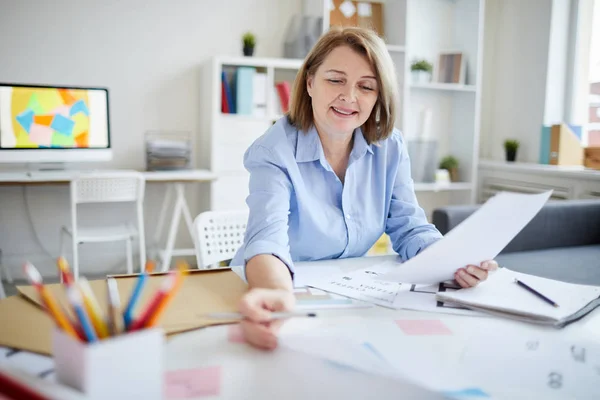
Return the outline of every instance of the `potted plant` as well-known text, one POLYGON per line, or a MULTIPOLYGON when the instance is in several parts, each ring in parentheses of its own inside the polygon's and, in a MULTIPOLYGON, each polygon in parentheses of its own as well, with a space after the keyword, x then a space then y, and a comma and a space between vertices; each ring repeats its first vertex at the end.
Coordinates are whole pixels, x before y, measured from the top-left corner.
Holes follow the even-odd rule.
POLYGON ((411 65, 411 72, 413 83, 427 83, 431 81, 431 76, 433 67, 431 63, 424 59, 414 61, 411 65))
POLYGON ((508 139, 504 141, 504 145, 506 156, 506 161, 513 162, 516 160, 517 151, 520 144, 518 140, 512 139, 508 139))
POLYGON ((450 176, 451 182, 458 182, 458 160, 454 156, 448 155, 442 159, 438 168, 447 170, 450 176))
POLYGON ((256 39, 254 35, 250 32, 246 32, 243 36, 243 52, 244 56, 252 56, 253 54, 256 43, 256 39))

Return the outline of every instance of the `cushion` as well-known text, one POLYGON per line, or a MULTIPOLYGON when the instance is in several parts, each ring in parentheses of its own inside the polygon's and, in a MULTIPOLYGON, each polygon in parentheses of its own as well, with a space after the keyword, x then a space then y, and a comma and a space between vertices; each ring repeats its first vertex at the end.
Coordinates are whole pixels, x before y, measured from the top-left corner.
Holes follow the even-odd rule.
POLYGON ((591 245, 587 246, 578 246, 530 251, 523 251, 508 253, 503 253, 497 256, 496 259, 500 266, 505 267, 520 272, 547 278, 559 280, 572 283, 592 285, 596 285, 600 286, 600 245, 591 245))

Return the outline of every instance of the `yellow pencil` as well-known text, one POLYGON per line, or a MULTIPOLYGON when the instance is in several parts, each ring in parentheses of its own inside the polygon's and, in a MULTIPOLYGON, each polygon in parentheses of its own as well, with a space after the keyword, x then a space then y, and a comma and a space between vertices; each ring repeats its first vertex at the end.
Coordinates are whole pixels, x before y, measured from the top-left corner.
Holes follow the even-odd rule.
POLYGON ((187 263, 179 263, 176 273, 175 281, 172 288, 162 301, 158 305, 154 313, 150 317, 144 327, 148 328, 156 326, 162 315, 165 311, 168 305, 173 299, 180 288, 183 282, 185 275, 187 275, 187 263))
POLYGON ((60 256, 57 260, 57 264, 59 271, 61 279, 61 282, 66 284, 67 286, 71 285, 74 281, 74 279, 70 271, 70 269, 68 263, 64 257, 60 256))
POLYGON ((96 299, 86 278, 82 277, 78 282, 82 295, 85 309, 88 314, 98 336, 101 339, 105 338, 109 336, 109 331, 106 323, 102 316, 102 311, 96 299))
POLYGON ((50 315, 55 321, 59 327, 72 337, 80 341, 80 338, 67 316, 63 312, 52 294, 42 283, 42 278, 38 270, 30 263, 25 263, 24 268, 25 274, 39 293, 42 301, 50 315))

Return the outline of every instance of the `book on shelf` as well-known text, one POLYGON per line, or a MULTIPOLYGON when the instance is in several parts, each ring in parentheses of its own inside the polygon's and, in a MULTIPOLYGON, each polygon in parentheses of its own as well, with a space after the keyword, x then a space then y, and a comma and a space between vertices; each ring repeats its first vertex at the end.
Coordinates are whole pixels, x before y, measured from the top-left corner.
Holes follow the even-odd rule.
POLYGON ((282 111, 283 113, 287 113, 289 111, 290 95, 291 90, 289 82, 286 81, 276 82, 276 87, 280 102, 282 111))
POLYGON ((221 86, 221 112, 225 114, 232 114, 247 115, 259 117, 265 117, 267 114, 267 100, 268 86, 267 73, 261 71, 255 67, 247 66, 224 66, 221 75, 222 79, 221 86))
POLYGON ((539 164, 562 165, 583 165, 584 157, 584 149, 581 143, 582 135, 582 126, 561 123, 550 126, 543 126, 541 134, 539 164))

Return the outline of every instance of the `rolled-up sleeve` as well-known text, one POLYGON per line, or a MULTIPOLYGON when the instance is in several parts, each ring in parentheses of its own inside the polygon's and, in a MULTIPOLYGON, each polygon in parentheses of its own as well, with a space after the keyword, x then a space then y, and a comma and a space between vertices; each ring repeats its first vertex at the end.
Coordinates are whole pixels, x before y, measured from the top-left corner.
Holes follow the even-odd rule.
POLYGON ((245 246, 243 254, 245 267, 248 260, 257 255, 268 254, 278 257, 288 268, 293 275, 293 265, 289 248, 288 223, 292 185, 289 177, 281 161, 270 149, 260 145, 254 145, 249 148, 244 157, 244 166, 250 172, 249 193, 246 202, 249 208, 249 217, 245 237, 245 246))
POLYGON ((429 223, 423 209, 419 205, 414 190, 414 183, 411 176, 410 162, 407 150, 403 140, 398 134, 398 141, 389 142, 397 145, 397 157, 390 157, 397 160, 397 169, 393 185, 390 207, 386 222, 386 232, 390 237, 394 251, 398 253, 403 260, 408 260, 430 245, 443 237, 434 225, 429 223))

